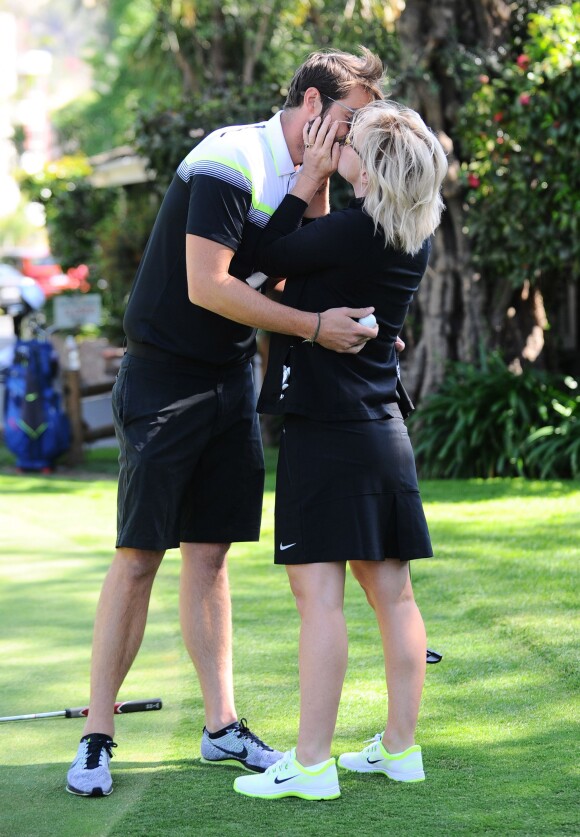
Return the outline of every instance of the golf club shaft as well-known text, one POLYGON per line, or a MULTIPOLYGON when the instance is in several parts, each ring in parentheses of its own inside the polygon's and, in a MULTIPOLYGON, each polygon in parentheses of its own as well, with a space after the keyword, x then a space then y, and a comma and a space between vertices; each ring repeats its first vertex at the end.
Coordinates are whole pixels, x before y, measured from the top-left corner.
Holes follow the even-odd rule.
MULTIPOLYGON (((0 717, 0 722, 40 719, 55 717, 78 718, 83 717, 87 717, 89 713, 89 706, 84 706, 56 711, 23 715, 0 717)), ((114 708, 114 714, 124 714, 135 712, 158 710, 162 709, 162 701, 159 697, 154 699, 125 701, 115 703, 114 708)))

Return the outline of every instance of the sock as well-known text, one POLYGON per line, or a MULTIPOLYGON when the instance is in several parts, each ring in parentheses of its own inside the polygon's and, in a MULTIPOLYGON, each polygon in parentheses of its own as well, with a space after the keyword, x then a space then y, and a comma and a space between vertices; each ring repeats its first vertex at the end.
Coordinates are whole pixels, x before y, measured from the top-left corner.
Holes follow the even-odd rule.
POLYGON ((99 742, 100 741, 105 742, 112 741, 111 735, 105 734, 95 733, 91 733, 82 737, 80 740, 83 741, 91 740, 99 742))
POLYGON ((237 728, 239 724, 239 721, 234 721, 225 727, 213 733, 209 732, 206 728, 206 732, 207 732, 210 739, 214 739, 222 736, 226 734, 227 732, 237 728))

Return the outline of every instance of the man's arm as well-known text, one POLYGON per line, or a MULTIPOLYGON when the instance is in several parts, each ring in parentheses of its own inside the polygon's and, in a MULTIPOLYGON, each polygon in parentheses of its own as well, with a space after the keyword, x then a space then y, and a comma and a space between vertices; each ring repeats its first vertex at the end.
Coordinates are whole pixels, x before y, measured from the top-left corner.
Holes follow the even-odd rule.
MULTIPOLYGON (((269 331, 298 336, 305 340, 311 339, 316 331, 318 323, 317 314, 298 310, 270 300, 238 279, 229 274, 228 270, 233 254, 230 248, 199 236, 186 234, 186 252, 189 299, 192 303, 239 323, 269 331)), ((378 328, 367 328, 358 324, 355 320, 373 312, 372 306, 361 309, 339 308, 321 312, 320 328, 316 342, 328 349, 345 353, 358 353, 368 340, 377 336, 378 328)))

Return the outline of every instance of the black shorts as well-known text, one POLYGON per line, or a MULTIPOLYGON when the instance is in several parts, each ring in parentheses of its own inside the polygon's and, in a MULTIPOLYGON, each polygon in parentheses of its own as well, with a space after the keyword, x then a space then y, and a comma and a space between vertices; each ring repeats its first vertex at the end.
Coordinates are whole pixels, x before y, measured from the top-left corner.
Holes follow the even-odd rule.
POLYGON ((398 409, 394 407, 392 416, 374 420, 325 422, 287 414, 281 438, 277 475, 275 516, 275 564, 295 564, 355 560, 382 560, 393 557, 402 561, 433 556, 432 548, 418 487, 414 457, 407 430, 398 409))
POLYGON ((185 362, 155 360, 125 354, 113 391, 113 415, 120 448, 119 463, 117 546, 151 550, 162 550, 179 546, 180 542, 225 543, 259 540, 264 480, 264 463, 259 422, 256 412, 252 370, 250 363, 224 372, 194 368, 185 362))

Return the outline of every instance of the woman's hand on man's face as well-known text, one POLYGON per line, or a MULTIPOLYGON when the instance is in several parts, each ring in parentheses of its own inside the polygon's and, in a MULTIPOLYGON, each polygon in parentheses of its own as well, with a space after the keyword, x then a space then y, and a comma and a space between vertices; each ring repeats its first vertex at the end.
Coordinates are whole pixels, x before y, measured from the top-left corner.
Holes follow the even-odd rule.
POLYGON ((328 114, 323 121, 318 117, 304 126, 303 133, 304 148, 303 173, 310 178, 322 184, 336 171, 340 155, 340 146, 335 141, 336 134, 339 126, 339 122, 333 122, 328 114))

